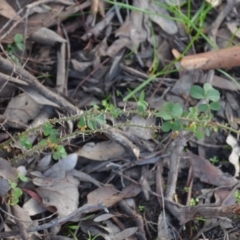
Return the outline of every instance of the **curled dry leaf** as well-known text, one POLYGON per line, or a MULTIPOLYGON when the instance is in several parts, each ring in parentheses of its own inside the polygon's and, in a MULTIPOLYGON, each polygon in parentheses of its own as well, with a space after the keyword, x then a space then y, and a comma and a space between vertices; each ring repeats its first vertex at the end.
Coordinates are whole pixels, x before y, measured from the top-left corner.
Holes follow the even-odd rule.
POLYGON ((171 19, 170 20, 170 16, 166 9, 165 9, 159 5, 158 6, 157 1, 151 1, 147 10, 153 12, 153 13, 149 15, 149 18, 154 22, 160 26, 165 32, 171 35, 177 34, 178 30, 176 23, 171 19))
POLYGON ((194 176, 199 178, 202 182, 208 183, 217 186, 232 186, 238 182, 238 180, 234 177, 227 174, 223 172, 218 168, 213 165, 206 159, 194 154, 190 153, 183 154, 183 156, 188 158, 187 159, 189 160, 193 170, 193 174, 194 176))
POLYGON ((19 20, 20 18, 17 14, 16 12, 9 3, 5 0, 1 0, 0 15, 1 15, 6 18, 9 19, 14 19, 15 17, 15 20, 19 20))
POLYGON ((57 182, 51 186, 41 187, 36 189, 37 193, 42 197, 43 203, 46 207, 51 206, 52 206, 56 207, 59 217, 63 217, 68 215, 74 212, 78 207, 79 192, 78 189, 79 181, 74 178, 70 176, 69 176, 65 179, 63 179, 57 183, 57 182))
POLYGON ((52 206, 56 208, 60 217, 63 217, 68 215, 77 209, 78 205, 79 192, 78 189, 79 181, 71 175, 71 170, 73 170, 76 165, 77 159, 77 154, 70 154, 64 159, 55 164, 41 175, 41 173, 38 173, 38 177, 34 178, 33 181, 34 184, 42 187, 36 188, 36 192, 41 196, 43 203, 46 207, 52 206))
POLYGON ((113 233, 113 238, 111 239, 118 240, 123 240, 128 238, 134 234, 138 231, 138 227, 130 227, 132 228, 128 228, 118 233, 114 234, 113 233))
POLYGON ((5 116, 10 119, 14 119, 21 124, 21 123, 26 124, 31 120, 35 118, 39 113, 41 109, 41 106, 34 100, 26 94, 24 93, 12 98, 8 105, 6 111, 5 109, 4 116, 5 116))
POLYGON ((122 190, 123 191, 119 191, 112 185, 106 185, 101 188, 99 188, 95 190, 88 194, 87 198, 88 200, 88 204, 92 204, 92 205, 100 203, 107 207, 111 207, 112 206, 123 199, 133 197, 137 195, 141 192, 141 187, 137 185, 133 184, 132 184, 130 185, 122 190))
POLYGON ((43 27, 39 29, 29 37, 29 39, 35 42, 46 45, 54 46, 56 42, 60 43, 64 43, 67 41, 55 32, 54 31, 44 27, 43 27))
POLYGON ((77 152, 78 156, 81 156, 92 160, 103 161, 111 159, 122 156, 125 152, 124 148, 120 145, 114 142, 114 141, 108 140, 110 141, 105 141, 97 143, 91 142, 90 142, 86 144, 77 152))
POLYGON ((31 97, 34 101, 40 105, 47 105, 55 107, 58 107, 59 109, 59 105, 54 102, 49 100, 45 97, 42 95, 37 91, 31 87, 23 85, 18 85, 18 87, 31 97))
POLYGON ((95 218, 94 217, 94 222, 101 222, 112 218, 116 216, 116 215, 108 213, 106 214, 102 214, 99 216, 95 218))

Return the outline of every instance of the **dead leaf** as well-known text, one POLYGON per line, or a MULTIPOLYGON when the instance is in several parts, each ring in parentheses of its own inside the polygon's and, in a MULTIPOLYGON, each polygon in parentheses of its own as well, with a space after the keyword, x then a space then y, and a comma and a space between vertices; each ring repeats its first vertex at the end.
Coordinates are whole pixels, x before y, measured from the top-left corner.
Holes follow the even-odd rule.
POLYGON ((79 181, 68 175, 67 179, 63 179, 63 180, 56 183, 51 186, 41 187, 36 189, 37 193, 41 196, 43 200, 43 204, 48 207, 48 206, 52 206, 56 207, 57 211, 59 217, 63 217, 67 216, 75 211, 78 207, 79 192, 78 189, 79 181))
POLYGON ((226 24, 228 28, 231 32, 235 36, 239 38, 240 38, 239 23, 236 21, 232 22, 227 22, 226 24))
POLYGON ((100 161, 104 161, 122 156, 125 152, 124 148, 120 145, 114 142, 114 141, 108 140, 110 141, 105 141, 97 143, 91 142, 90 142, 86 144, 77 152, 78 156, 81 156, 90 159, 100 161))
POLYGON ((12 167, 10 161, 8 161, 0 157, 0 176, 4 179, 13 181, 17 181, 17 169, 12 167))
POLYGON ((178 30, 176 23, 171 19, 169 18, 170 16, 166 9, 160 6, 157 1, 151 1, 147 10, 154 13, 150 14, 149 13, 149 18, 154 22, 160 26, 165 32, 171 35, 177 34, 178 30))
POLYGON ((106 185, 101 188, 99 188, 89 193, 87 197, 88 201, 88 204, 92 204, 92 205, 100 203, 107 207, 110 207, 114 205, 118 202, 122 200, 124 198, 129 198, 135 196, 141 192, 141 187, 134 184, 132 184, 130 185, 122 190, 123 191, 119 191, 112 185, 106 185))
POLYGON ((187 158, 190 162, 193 169, 193 175, 198 178, 203 182, 215 185, 216 186, 231 186, 237 183, 238 181, 236 178, 225 173, 224 173, 218 168, 213 165, 206 159, 194 154, 190 153, 187 153, 182 156, 186 156, 189 158, 187 158))
POLYGON ((34 42, 46 45, 53 46, 58 42, 59 43, 64 43, 67 41, 59 35, 54 31, 44 27, 43 27, 39 29, 30 36, 29 39, 30 40, 34 41, 34 42))
POLYGON ((95 218, 94 217, 94 222, 101 222, 112 218, 116 216, 116 215, 108 213, 106 214, 102 214, 99 216, 95 218))
POLYGON ((15 10, 13 9, 11 5, 10 6, 6 0, 1 0, 0 12, 0 16, 1 15, 9 19, 11 19, 15 18, 15 20, 19 20, 20 18, 17 14, 15 10))
POLYGON ((118 233, 114 234, 113 233, 112 239, 117 240, 122 240, 126 239, 134 234, 138 231, 138 227, 131 227, 133 228, 128 228, 118 233))
POLYGON ((77 154, 70 154, 65 158, 58 162, 44 172, 45 173, 35 172, 30 173, 34 176, 38 176, 32 180, 34 184, 42 187, 36 188, 36 191, 40 196, 45 207, 55 207, 57 210, 60 217, 66 216, 76 210, 78 206, 79 193, 78 189, 79 181, 71 175, 71 171, 75 168, 78 157, 77 154))
POLYGON ((4 117, 5 116, 8 118, 13 119, 21 123, 27 124, 29 121, 35 119, 35 118, 39 113, 41 109, 42 106, 41 106, 30 97, 27 94, 23 93, 11 99, 4 113, 4 117))

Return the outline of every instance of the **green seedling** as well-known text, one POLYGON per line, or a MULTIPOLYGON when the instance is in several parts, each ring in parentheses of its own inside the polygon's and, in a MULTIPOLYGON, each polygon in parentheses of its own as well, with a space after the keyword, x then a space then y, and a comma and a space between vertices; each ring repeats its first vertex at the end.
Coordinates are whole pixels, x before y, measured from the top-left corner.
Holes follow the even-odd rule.
MULTIPOLYGON (((220 93, 209 84, 205 83, 203 87, 197 86, 192 86, 190 90, 190 96, 198 100, 204 100, 210 103, 201 104, 197 107, 189 107, 188 111, 184 111, 182 106, 178 103, 168 102, 163 104, 161 109, 156 115, 166 121, 162 124, 161 129, 164 132, 184 130, 191 132, 193 132, 197 139, 201 139, 203 137, 202 130, 204 130, 205 134, 208 135, 210 134, 210 130, 207 124, 213 117, 211 111, 215 111, 219 110, 220 106, 218 102, 220 98, 220 93)), ((212 130, 218 130, 213 125, 212 130)))
POLYGON ((21 135, 20 138, 19 137, 21 147, 23 147, 27 149, 29 149, 33 146, 32 145, 29 139, 26 135, 21 135))
POLYGON ((186 187, 185 185, 184 190, 187 194, 189 191, 189 187, 186 187))
POLYGON ((199 199, 197 198, 191 198, 189 204, 190 206, 194 206, 198 204, 197 203, 199 202, 199 199))
POLYGON ((145 210, 145 206, 141 205, 138 205, 138 208, 140 212, 146 211, 145 210))
POLYGON ((139 98, 137 102, 137 109, 139 113, 141 113, 145 111, 146 111, 148 104, 145 100, 145 92, 142 90, 139 96, 139 98))
POLYGON ((67 235, 70 235, 74 240, 78 240, 77 236, 75 235, 73 231, 74 231, 79 227, 77 225, 69 224, 67 225, 66 226, 68 233, 67 235))
POLYGON ((115 108, 115 106, 113 104, 109 103, 109 99, 107 98, 103 100, 102 101, 102 106, 104 107, 105 111, 110 112, 111 116, 114 116, 112 117, 117 118, 119 115, 121 111, 121 109, 117 108, 115 108))
POLYGON ((23 39, 23 38, 22 34, 15 34, 14 38, 14 42, 10 44, 7 45, 7 50, 6 50, 9 56, 12 60, 15 63, 20 66, 21 66, 21 63, 17 56, 15 54, 17 50, 23 51, 24 50, 23 39))
MULTIPOLYGON (((17 183, 9 179, 8 182, 10 188, 10 192, 9 196, 8 203, 9 204, 13 206, 17 204, 18 203, 21 196, 23 192, 22 191, 17 185, 17 183)), ((23 182, 27 182, 28 178, 25 176, 19 173, 18 174, 18 179, 23 182)))
POLYGON ((211 163, 215 164, 219 163, 219 159, 215 156, 209 159, 211 163))

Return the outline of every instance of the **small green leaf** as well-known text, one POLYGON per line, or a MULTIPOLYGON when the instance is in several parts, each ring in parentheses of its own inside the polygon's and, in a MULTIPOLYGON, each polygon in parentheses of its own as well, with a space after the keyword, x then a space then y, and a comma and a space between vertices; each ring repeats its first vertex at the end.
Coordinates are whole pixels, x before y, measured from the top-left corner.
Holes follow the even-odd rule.
POLYGON ((21 51, 25 50, 24 49, 24 47, 23 43, 19 42, 20 43, 16 43, 17 48, 21 51))
POLYGON ((182 117, 187 118, 187 117, 189 114, 189 112, 187 111, 183 111, 182 116, 182 117))
POLYGON ((174 118, 180 117, 182 115, 183 111, 183 110, 182 106, 178 103, 176 103, 175 105, 174 103, 171 114, 174 118))
POLYGON ((28 137, 24 135, 22 136, 20 136, 19 141, 20 139, 20 144, 21 146, 27 148, 25 149, 29 149, 33 146, 32 145, 28 137))
POLYGON ((208 138, 210 136, 210 132, 209 128, 206 127, 204 130, 205 130, 205 134, 208 138))
POLYGON ((203 135, 201 131, 197 131, 194 133, 196 138, 199 140, 203 138, 203 135))
POLYGON ((204 89, 206 98, 210 100, 215 102, 219 100, 220 99, 220 95, 219 91, 213 88, 209 83, 205 83, 204 85, 204 89))
POLYGON ((203 85, 203 88, 205 92, 205 93, 210 90, 214 88, 210 85, 212 84, 206 83, 203 85))
POLYGON ((100 125, 102 125, 106 124, 106 119, 105 121, 104 115, 101 114, 101 115, 96 116, 95 119, 100 125))
POLYGON ((12 189, 16 188, 17 185, 18 184, 9 180, 8 182, 10 186, 11 190, 12 189))
POLYGON ((21 34, 17 34, 19 33, 15 34, 14 38, 14 42, 17 43, 22 43, 23 41, 23 35, 21 34))
POLYGON ((66 227, 72 230, 75 230, 79 227, 76 225, 69 225, 66 227))
POLYGON ((51 134, 50 133, 49 138, 52 143, 56 143, 57 141, 57 136, 55 134, 51 134))
POLYGON ((53 156, 52 156, 54 160, 57 160, 65 158, 67 155, 67 153, 65 149, 62 145, 59 145, 56 150, 56 151, 53 152, 53 156))
POLYGON ((175 120, 172 124, 172 131, 179 131, 181 128, 181 122, 179 120, 175 120))
POLYGON ((81 117, 80 118, 78 122, 78 127, 83 128, 86 126, 86 122, 84 117, 83 116, 81 117))
POLYGON ((144 101, 145 97, 145 93, 143 89, 140 93, 139 98, 139 99, 140 102, 144 101))
POLYGON ((53 159, 55 159, 56 160, 65 158, 67 155, 67 153, 64 147, 60 145, 60 146, 57 147, 57 149, 53 154, 53 159))
POLYGON ((161 130, 164 132, 169 132, 172 128, 172 124, 169 122, 164 122, 161 126, 161 130))
POLYGON ((102 107, 103 105, 106 109, 108 105, 108 103, 106 99, 105 99, 103 99, 102 102, 102 107))
POLYGON ((17 187, 13 189, 13 193, 12 193, 15 200, 15 204, 19 202, 19 199, 22 194, 22 190, 19 188, 17 187))
POLYGON ((162 119, 166 121, 173 119, 172 118, 172 117, 169 113, 160 111, 155 115, 158 117, 164 118, 162 119))
POLYGON ((161 110, 155 115, 158 117, 160 117, 167 121, 167 120, 171 120, 173 118, 172 115, 172 111, 174 104, 175 103, 169 102, 165 103, 164 103, 161 108, 161 110))
POLYGON ((189 115, 188 116, 189 118, 198 119, 198 112, 196 107, 189 107, 189 115))
POLYGON ((92 130, 96 130, 97 129, 97 125, 95 120, 91 119, 88 119, 87 122, 88 129, 89 128, 92 130))
POLYGON ((43 127, 43 132, 44 136, 49 136, 51 134, 53 127, 54 126, 50 123, 48 122, 44 124, 43 127))
POLYGON ((218 111, 220 108, 220 104, 217 102, 211 102, 210 105, 211 110, 218 111))
POLYGON ((121 111, 121 109, 119 108, 114 108, 111 112, 111 113, 114 118, 116 118, 120 115, 121 111))
POLYGON ((204 112, 208 109, 208 105, 206 104, 201 104, 198 106, 198 109, 200 112, 204 112))
POLYGON ((139 101, 137 102, 138 108, 138 112, 140 112, 140 113, 145 111, 147 109, 148 103, 145 101, 139 101))
POLYGON ((47 145, 47 141, 48 140, 44 139, 39 142, 40 146, 42 146, 43 147, 47 145))
POLYGON ((53 154, 53 158, 54 160, 58 160, 60 158, 60 154, 58 152, 54 152, 53 154))
POLYGON ((192 86, 190 89, 190 94, 192 98, 199 99, 204 99, 205 97, 203 88, 199 86, 192 86))
POLYGON ((28 178, 25 176, 19 173, 18 174, 18 178, 23 182, 27 182, 28 178))
POLYGON ((220 95, 219 91, 216 90, 212 88, 213 89, 209 89, 205 94, 206 94, 206 98, 214 102, 215 102, 219 101, 220 97, 220 95))

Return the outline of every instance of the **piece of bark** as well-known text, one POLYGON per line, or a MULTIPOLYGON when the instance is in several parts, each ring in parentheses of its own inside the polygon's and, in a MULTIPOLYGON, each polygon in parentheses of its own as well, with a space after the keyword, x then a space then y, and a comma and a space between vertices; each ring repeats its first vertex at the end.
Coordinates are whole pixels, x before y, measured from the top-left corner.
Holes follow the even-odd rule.
MULTIPOLYGON (((182 67, 186 69, 187 70, 194 70, 199 69, 204 70, 222 68, 230 68, 238 66, 240 66, 240 46, 233 46, 235 47, 231 47, 224 49, 216 50, 198 54, 186 56, 182 58, 180 62, 182 67)), ((175 57, 178 57, 178 53, 177 50, 173 49, 172 52, 175 57)))

